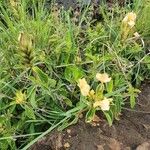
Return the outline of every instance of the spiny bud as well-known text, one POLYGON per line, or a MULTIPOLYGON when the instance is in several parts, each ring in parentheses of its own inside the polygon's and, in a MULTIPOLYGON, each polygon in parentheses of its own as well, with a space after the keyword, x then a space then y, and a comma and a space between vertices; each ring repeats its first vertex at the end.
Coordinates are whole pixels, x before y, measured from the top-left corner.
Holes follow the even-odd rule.
POLYGON ((20 32, 18 39, 19 43, 21 49, 31 49, 33 44, 32 41, 31 35, 29 35, 23 32, 20 32))
POLYGON ((32 38, 33 39, 31 35, 23 32, 20 32, 18 39, 19 43, 20 55, 22 59, 21 61, 23 65, 30 66, 32 66, 33 61, 34 57, 33 50, 33 42, 32 38))

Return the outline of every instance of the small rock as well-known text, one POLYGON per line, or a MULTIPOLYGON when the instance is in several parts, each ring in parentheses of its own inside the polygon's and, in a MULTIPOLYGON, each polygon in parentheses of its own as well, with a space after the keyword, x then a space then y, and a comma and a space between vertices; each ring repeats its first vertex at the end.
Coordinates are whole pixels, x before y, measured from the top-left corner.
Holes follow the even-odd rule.
POLYGON ((92 121, 95 122, 100 122, 102 120, 96 115, 94 115, 94 117, 92 121))
POLYGON ((104 150, 103 146, 101 145, 97 145, 97 150, 104 150))
POLYGON ((136 150, 150 150, 150 140, 148 141, 143 143, 136 148, 136 150))
POLYGON ((90 124, 94 127, 96 127, 98 125, 94 122, 93 122, 90 124))
POLYGON ((71 132, 71 130, 69 129, 67 129, 67 133, 70 134, 71 132))
POLYGON ((83 114, 81 114, 83 113, 79 114, 79 118, 82 119, 83 118, 83 114))
POLYGON ((63 146, 62 141, 62 136, 59 132, 58 137, 56 142, 56 146, 58 150, 59 149, 63 146))
POLYGON ((116 140, 112 138, 111 138, 108 145, 109 145, 110 149, 113 150, 121 150, 121 146, 120 142, 119 142, 116 140))
POLYGON ((70 146, 70 145, 67 141, 64 145, 65 148, 69 148, 70 146))
POLYGON ((125 147, 124 150, 131 150, 131 148, 129 147, 125 147))

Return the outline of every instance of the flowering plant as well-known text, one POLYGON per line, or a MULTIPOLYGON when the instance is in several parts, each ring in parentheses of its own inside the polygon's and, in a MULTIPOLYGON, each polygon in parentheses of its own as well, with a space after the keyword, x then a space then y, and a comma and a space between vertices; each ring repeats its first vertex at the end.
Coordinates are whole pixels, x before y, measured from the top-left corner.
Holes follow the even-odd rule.
POLYGON ((104 112, 104 114, 108 114, 107 113, 110 109, 111 105, 113 105, 113 99, 114 98, 105 96, 107 92, 106 88, 110 82, 111 81, 111 77, 106 73, 100 74, 102 73, 97 73, 96 75, 96 79, 98 82, 98 83, 95 89, 91 89, 90 85, 87 82, 85 78, 79 79, 78 84, 79 89, 80 87, 81 97, 81 101, 83 101, 87 106, 88 111, 86 115, 86 120, 87 122, 91 122, 93 119, 97 110, 100 110, 104 112))
POLYGON ((122 32, 122 40, 126 40, 128 36, 128 35, 134 31, 134 27, 136 23, 136 17, 137 19, 136 13, 132 12, 128 13, 127 14, 122 21, 122 30, 121 28, 122 32))

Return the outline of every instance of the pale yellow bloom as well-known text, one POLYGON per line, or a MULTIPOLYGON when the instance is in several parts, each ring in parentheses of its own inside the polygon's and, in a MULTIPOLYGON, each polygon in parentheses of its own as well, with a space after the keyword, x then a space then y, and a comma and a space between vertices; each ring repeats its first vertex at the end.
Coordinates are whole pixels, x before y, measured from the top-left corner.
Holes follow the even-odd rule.
POLYGON ((81 78, 83 79, 79 79, 78 85, 81 91, 81 94, 84 96, 88 96, 89 95, 90 87, 85 79, 86 78, 81 78))
POLYGON ((105 97, 104 99, 100 101, 96 101, 93 105, 94 108, 99 107, 102 109, 100 110, 107 111, 110 109, 110 103, 111 103, 113 99, 111 98, 107 98, 105 97))
POLYGON ((111 77, 108 77, 110 76, 106 73, 102 73, 104 74, 97 73, 96 75, 96 79, 101 82, 104 83, 110 82, 111 81, 111 77))
POLYGON ((23 94, 21 90, 16 92, 16 97, 15 98, 16 104, 23 104, 26 100, 26 94, 24 92, 23 94))
POLYGON ((128 13, 125 17, 124 16, 123 23, 128 24, 129 27, 132 28, 135 26, 136 16, 136 14, 132 12, 128 13))

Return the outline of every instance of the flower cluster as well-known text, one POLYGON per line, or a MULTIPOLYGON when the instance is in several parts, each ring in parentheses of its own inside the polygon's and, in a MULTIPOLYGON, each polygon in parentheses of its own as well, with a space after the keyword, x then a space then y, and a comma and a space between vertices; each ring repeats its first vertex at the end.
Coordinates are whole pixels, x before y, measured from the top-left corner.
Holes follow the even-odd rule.
MULTIPOLYGON (((99 95, 98 97, 99 93, 97 93, 92 89, 91 88, 89 84, 87 82, 85 78, 81 78, 83 79, 79 79, 78 85, 80 89, 82 95, 87 97, 93 100, 92 107, 94 108, 98 108, 98 106, 101 110, 106 111, 108 111, 110 108, 110 103, 111 103, 113 99, 111 98, 107 98, 103 96, 102 97, 104 98, 100 98, 99 95)), ((102 73, 104 74, 97 73, 96 75, 96 79, 101 82, 101 86, 102 85, 105 83, 107 83, 111 81, 111 77, 108 77, 110 76, 106 73, 102 73)), ((102 91, 104 90, 102 89, 101 89, 102 91)))
MULTIPOLYGON (((137 19, 136 13, 132 12, 128 13, 127 14, 122 21, 122 39, 123 41, 127 39, 129 35, 134 33, 134 28, 133 27, 135 26, 136 22, 136 17, 137 19)), ((136 31, 135 36, 136 38, 138 35, 136 31)))
POLYGON ((133 28, 135 26, 136 18, 136 14, 132 12, 131 12, 127 14, 124 18, 122 22, 124 23, 122 24, 128 25, 129 28, 133 28))

